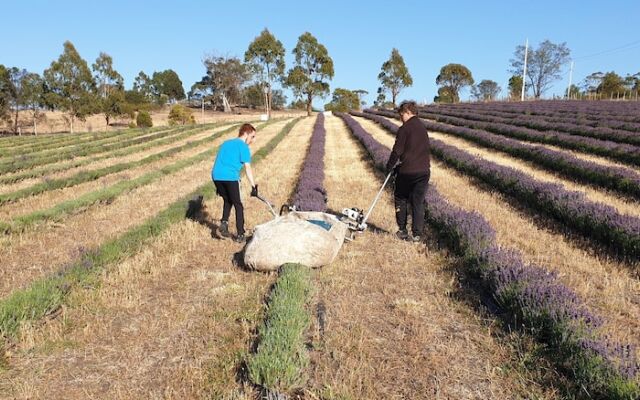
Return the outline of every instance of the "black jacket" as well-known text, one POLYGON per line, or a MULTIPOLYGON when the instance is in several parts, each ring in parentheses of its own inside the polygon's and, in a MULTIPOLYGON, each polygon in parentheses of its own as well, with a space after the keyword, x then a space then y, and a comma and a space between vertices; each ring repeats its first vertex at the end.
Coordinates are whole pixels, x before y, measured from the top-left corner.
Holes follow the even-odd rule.
POLYGON ((422 121, 416 116, 409 119, 398 129, 396 139, 389 159, 387 165, 387 170, 390 171, 398 159, 403 163, 399 166, 398 173, 405 174, 421 174, 430 172, 430 150, 428 133, 426 128, 422 121))

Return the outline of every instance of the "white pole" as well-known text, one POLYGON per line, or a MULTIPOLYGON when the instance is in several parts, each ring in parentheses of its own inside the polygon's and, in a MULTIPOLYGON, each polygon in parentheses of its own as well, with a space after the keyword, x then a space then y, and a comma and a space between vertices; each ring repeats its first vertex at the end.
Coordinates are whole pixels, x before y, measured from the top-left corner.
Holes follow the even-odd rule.
POLYGON ((572 61, 571 64, 569 78, 569 85, 567 89, 567 99, 570 99, 570 93, 572 82, 572 76, 574 65, 574 61, 572 61))
POLYGON ((525 50, 525 54, 523 72, 523 79, 521 95, 521 101, 524 101, 525 96, 526 78, 527 61, 528 51, 528 38, 526 39, 525 50))

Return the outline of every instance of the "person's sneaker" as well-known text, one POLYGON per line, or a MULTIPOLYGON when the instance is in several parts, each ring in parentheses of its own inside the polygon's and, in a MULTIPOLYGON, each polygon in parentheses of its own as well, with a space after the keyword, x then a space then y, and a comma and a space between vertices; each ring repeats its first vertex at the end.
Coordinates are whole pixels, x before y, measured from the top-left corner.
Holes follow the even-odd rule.
POLYGON ((244 234, 240 234, 234 238, 234 241, 238 243, 244 243, 246 240, 246 238, 244 234))
POLYGON ((228 222, 226 221, 221 221, 221 223, 219 229, 220 235, 224 237, 228 237, 230 236, 228 226, 228 222))
POLYGON ((422 241, 422 237, 419 235, 413 235, 410 237, 410 241, 414 243, 420 243, 422 241))
POLYGON ((404 230, 398 230, 396 233, 396 237, 401 240, 407 240, 409 236, 406 229, 402 229, 404 230))

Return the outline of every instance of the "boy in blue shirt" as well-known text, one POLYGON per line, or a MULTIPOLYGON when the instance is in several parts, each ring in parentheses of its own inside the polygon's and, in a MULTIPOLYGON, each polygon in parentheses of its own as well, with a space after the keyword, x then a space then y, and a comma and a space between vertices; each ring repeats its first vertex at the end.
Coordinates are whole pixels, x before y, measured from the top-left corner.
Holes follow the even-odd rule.
POLYGON ((249 146, 255 141, 256 129, 250 124, 245 123, 240 128, 238 137, 224 142, 220 147, 212 169, 212 179, 215 185, 217 193, 223 198, 223 211, 220 228, 220 234, 225 237, 229 237, 228 222, 232 205, 235 209, 237 235, 235 239, 238 242, 244 242, 245 238, 243 205, 241 200, 239 184, 240 178, 240 171, 243 165, 252 188, 250 196, 257 196, 258 194, 250 163, 251 157, 249 146))

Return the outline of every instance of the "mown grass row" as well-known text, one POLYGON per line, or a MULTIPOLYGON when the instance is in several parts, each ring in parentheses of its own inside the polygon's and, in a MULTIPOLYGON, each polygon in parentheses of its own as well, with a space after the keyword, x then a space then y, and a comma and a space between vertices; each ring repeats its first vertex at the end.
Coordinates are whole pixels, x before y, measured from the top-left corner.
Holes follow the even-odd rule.
MULTIPOLYGON (((201 178, 208 182, 173 203, 153 217, 116 238, 81 256, 77 260, 53 275, 35 281, 29 287, 12 292, 7 298, 0 300, 0 336, 7 341, 15 340, 23 324, 37 321, 58 309, 66 302, 71 291, 77 288, 98 285, 98 279, 102 270, 132 256, 145 248, 146 244, 164 232, 173 224, 184 220, 187 209, 188 200, 199 195, 206 199, 212 198, 215 193, 215 189, 208 176, 201 178)), ((251 158, 254 164, 259 162, 283 140, 300 118, 296 118, 287 125, 251 158)))
POLYGON ((268 298, 267 310, 264 323, 259 329, 257 351, 247 360, 247 367, 251 381, 272 393, 284 393, 291 392, 294 388, 302 386, 306 381, 304 373, 309 364, 309 357, 305 344, 305 334, 310 325, 311 319, 309 303, 313 292, 313 285, 310 267, 299 264, 286 264, 280 267, 278 278, 268 298))
POLYGON ((90 134, 67 137, 63 140, 53 137, 49 137, 50 140, 41 141, 34 143, 29 143, 9 148, 0 148, 0 157, 5 157, 18 155, 26 153, 35 153, 50 149, 61 149, 67 147, 79 145, 89 142, 100 142, 116 140, 126 137, 142 135, 172 129, 171 127, 166 127, 146 128, 139 128, 123 130, 118 130, 110 132, 90 133, 90 134))
MULTIPOLYGON (((291 392, 305 384, 305 373, 309 360, 305 345, 305 335, 310 323, 310 300, 313 289, 310 267, 299 264, 284 264, 280 269, 278 278, 268 299, 267 311, 264 323, 259 329, 257 350, 246 361, 251 381, 266 391, 268 395, 275 396, 291 392)), ((326 131, 324 127, 324 115, 319 113, 314 125, 310 143, 296 187, 290 198, 294 198, 294 204, 298 210, 322 212, 326 210, 326 192, 323 186, 324 176, 324 160, 326 131)))
MULTIPOLYGON (((0 149, 9 149, 21 146, 37 145, 41 143, 47 143, 51 142, 56 143, 62 143, 66 141, 71 141, 88 137, 95 135, 99 135, 108 134, 116 132, 122 134, 131 131, 131 129, 119 129, 114 131, 108 132, 103 131, 97 132, 91 132, 87 131, 74 133, 66 132, 67 133, 45 134, 36 136, 28 135, 5 137, 0 136, 0 149)), ((148 128, 133 128, 137 130, 159 130, 167 128, 165 125, 160 127, 148 128)))
MULTIPOLYGON (((635 268, 640 260, 640 218, 619 213, 615 208, 605 204, 588 200, 582 192, 569 191, 559 184, 539 181, 525 173, 512 168, 493 163, 432 138, 430 140, 432 154, 448 165, 468 175, 479 179, 505 195, 514 199, 529 209, 533 210, 544 216, 550 217, 566 227, 615 253, 619 257, 625 259, 635 268)), ((383 127, 394 135, 398 128, 393 124, 382 124, 383 127)))
POLYGON ((16 174, 0 177, 0 184, 12 184, 27 179, 35 178, 65 171, 70 169, 84 166, 102 160, 109 158, 122 157, 139 152, 145 151, 153 148, 159 146, 173 143, 198 133, 204 130, 211 129, 223 124, 201 125, 185 131, 179 131, 170 136, 135 145, 101 154, 101 155, 80 160, 73 160, 69 162, 57 165, 46 165, 42 167, 30 169, 16 174))
POLYGON ((171 148, 156 154, 151 155, 140 160, 115 164, 104 168, 88 171, 83 171, 68 178, 47 181, 13 192, 5 194, 0 194, 0 205, 10 202, 16 201, 20 199, 39 194, 52 190, 70 187, 100 178, 107 175, 146 165, 164 158, 172 156, 186 150, 194 148, 223 135, 227 134, 237 128, 237 124, 223 131, 202 139, 191 141, 179 146, 171 148))
POLYGON ((27 155, 20 156, 11 161, 0 163, 0 173, 7 173, 19 171, 25 169, 56 162, 68 159, 102 153, 143 143, 173 135, 177 132, 191 129, 191 127, 188 126, 179 128, 163 131, 144 136, 136 136, 119 142, 95 145, 90 143, 74 148, 58 151, 52 151, 48 154, 34 157, 27 155))
MULTIPOLYGON (((535 264, 525 263, 517 250, 497 246, 495 230, 479 213, 465 211, 449 203, 431 186, 425 196, 426 220, 462 260, 469 274, 481 280, 482 287, 472 287, 492 296, 500 308, 498 315, 511 327, 524 330, 538 341, 549 347, 558 371, 562 371, 575 383, 576 397, 578 393, 588 393, 587 398, 626 400, 634 400, 640 396, 638 377, 640 366, 637 362, 635 350, 632 346, 613 343, 598 329, 602 325, 603 318, 593 313, 579 297, 559 280, 557 275, 535 264)), ((383 171, 391 151, 379 142, 351 117, 345 114, 338 114, 372 157, 375 167, 383 171)))
MULTIPOLYGON (((190 166, 214 156, 217 148, 212 148, 199 153, 191 157, 179 160, 171 164, 150 172, 131 180, 122 181, 108 187, 87 193, 77 198, 65 201, 45 210, 40 210, 24 215, 19 216, 8 222, 4 222, 0 221, 0 231, 9 234, 21 232, 39 223, 47 221, 58 221, 70 214, 86 208, 94 204, 102 202, 109 203, 115 200, 119 196, 125 193, 146 185, 158 180, 167 175, 175 173, 190 166)), ((223 131, 213 135, 209 140, 215 139, 223 135, 223 131)))
MULTIPOLYGON (((607 166, 579 158, 567 153, 550 149, 543 146, 528 144, 520 141, 481 130, 438 123, 422 120, 429 131, 446 133, 472 141, 486 148, 494 149, 531 163, 546 170, 557 173, 567 178, 601 188, 614 190, 623 195, 640 198, 640 174, 627 168, 607 166)), ((393 113, 368 110, 364 113, 352 112, 353 115, 371 119, 381 124, 385 123, 381 116, 394 117, 393 113)))

